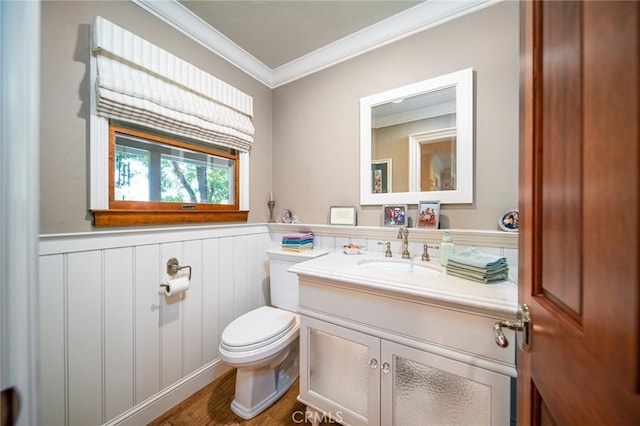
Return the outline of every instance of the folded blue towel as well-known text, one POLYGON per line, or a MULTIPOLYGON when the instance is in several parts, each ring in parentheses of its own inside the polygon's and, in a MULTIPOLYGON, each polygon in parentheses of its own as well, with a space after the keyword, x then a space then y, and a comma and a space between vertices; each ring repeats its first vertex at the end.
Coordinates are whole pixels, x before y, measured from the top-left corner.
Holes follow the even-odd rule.
POLYGON ((487 268, 483 268, 472 266, 454 261, 449 259, 447 267, 457 268, 467 270, 472 272, 485 273, 494 271, 499 270, 503 268, 508 268, 508 263, 503 263, 487 268))
POLYGON ((466 265, 473 267, 485 269, 494 269, 499 267, 507 262, 505 257, 498 256, 480 252, 475 248, 469 248, 457 254, 451 255, 449 257, 449 261, 453 261, 459 264, 466 265))
POLYGON ((460 274, 471 277, 475 277, 479 279, 487 279, 491 280, 497 278, 508 276, 509 269, 507 263, 497 268, 491 269, 483 269, 472 267, 460 267, 450 262, 446 265, 446 272, 454 274, 460 274))
POLYGON ((447 274, 461 278, 470 280, 475 281, 480 283, 489 284, 497 282, 500 282, 508 280, 508 272, 503 272, 499 274, 486 277, 480 277, 447 269, 447 274))
POLYGON ((313 243, 314 240, 312 239, 300 240, 296 240, 282 239, 282 244, 302 244, 313 243))

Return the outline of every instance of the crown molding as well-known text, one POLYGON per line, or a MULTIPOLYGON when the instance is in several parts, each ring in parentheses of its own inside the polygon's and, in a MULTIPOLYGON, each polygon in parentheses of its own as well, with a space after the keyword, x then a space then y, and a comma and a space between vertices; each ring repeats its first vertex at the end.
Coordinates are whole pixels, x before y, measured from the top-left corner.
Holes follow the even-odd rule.
POLYGON ((141 7, 211 51, 267 86, 273 89, 273 71, 220 32, 211 26, 175 0, 165 1, 143 0, 130 0, 135 4, 141 7))
POLYGON ((274 69, 273 86, 275 88, 370 51, 454 19, 497 3, 502 0, 462 0, 458 1, 426 1, 388 18, 376 24, 372 25, 274 69))
POLYGON ((497 3, 503 0, 426 1, 341 39, 274 69, 268 67, 175 0, 165 1, 143 0, 130 0, 229 62, 271 89, 278 87, 385 45, 497 3))

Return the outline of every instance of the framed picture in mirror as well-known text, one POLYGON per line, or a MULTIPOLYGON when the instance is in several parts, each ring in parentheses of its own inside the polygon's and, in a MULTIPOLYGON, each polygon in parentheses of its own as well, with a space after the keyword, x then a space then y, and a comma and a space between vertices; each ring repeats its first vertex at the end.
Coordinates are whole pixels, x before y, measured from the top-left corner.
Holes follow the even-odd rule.
POLYGON ((384 205, 382 210, 383 216, 383 226, 388 227, 402 227, 407 226, 407 205, 384 205))
POLYGON ((372 193, 388 193, 392 192, 392 159, 388 158, 389 159, 372 160, 371 165, 371 173, 372 181, 371 183, 372 193))
POLYGON ((440 201, 419 201, 418 207, 417 228, 425 228, 438 229, 439 225, 440 205, 440 201))

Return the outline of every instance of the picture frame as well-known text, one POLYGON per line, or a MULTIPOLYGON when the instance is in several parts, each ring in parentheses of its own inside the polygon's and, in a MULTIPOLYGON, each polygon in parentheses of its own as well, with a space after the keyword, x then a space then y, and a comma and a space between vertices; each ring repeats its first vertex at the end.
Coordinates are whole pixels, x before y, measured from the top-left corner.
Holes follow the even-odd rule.
POLYGON ((416 228, 438 229, 439 227, 440 205, 440 201, 420 201, 418 205, 418 211, 416 224, 416 228))
POLYGON ((356 210, 354 206, 331 206, 329 214, 329 225, 345 225, 356 226, 357 222, 357 217, 356 210))
POLYGON ((503 231, 510 232, 518 232, 519 228, 519 211, 516 209, 506 211, 499 219, 498 222, 499 226, 503 231))
POLYGON ((371 193, 392 193, 392 158, 385 159, 373 160, 371 162, 371 193))
POLYGON ((382 209, 383 225, 385 227, 403 227, 408 226, 407 205, 397 204, 391 205, 383 205, 382 209))

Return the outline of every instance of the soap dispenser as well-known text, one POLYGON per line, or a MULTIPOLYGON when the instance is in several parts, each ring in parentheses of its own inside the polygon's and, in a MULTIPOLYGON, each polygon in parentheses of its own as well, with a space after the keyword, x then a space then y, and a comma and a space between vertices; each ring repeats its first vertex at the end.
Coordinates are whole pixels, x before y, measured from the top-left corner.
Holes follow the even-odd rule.
POLYGON ((455 254, 455 248, 450 233, 447 231, 445 231, 442 238, 442 241, 440 245, 440 262, 442 266, 446 266, 448 263, 449 256, 455 254))

